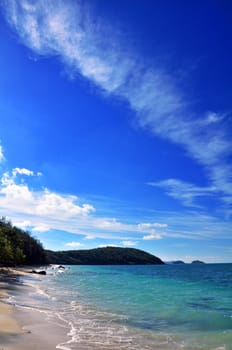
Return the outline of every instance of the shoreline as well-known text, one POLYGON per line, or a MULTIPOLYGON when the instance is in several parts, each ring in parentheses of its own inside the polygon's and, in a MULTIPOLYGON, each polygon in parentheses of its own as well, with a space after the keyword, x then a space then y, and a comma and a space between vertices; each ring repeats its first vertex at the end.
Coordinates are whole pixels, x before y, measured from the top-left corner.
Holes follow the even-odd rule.
POLYGON ((125 273, 124 267, 109 269, 101 266, 97 268, 92 266, 74 268, 68 274, 56 273, 53 266, 47 270, 47 277, 36 274, 30 275, 31 268, 11 270, 3 274, 0 267, 0 350, 50 350, 54 349, 67 350, 76 349, 80 350, 127 349, 168 350, 191 349, 232 350, 231 315, 231 302, 228 298, 231 294, 231 282, 228 278, 232 272, 232 265, 228 268, 208 268, 210 273, 197 280, 195 275, 189 280, 185 280, 181 271, 167 266, 167 271, 162 274, 163 269, 159 270, 161 277, 154 279, 153 269, 149 267, 142 275, 138 274, 137 268, 131 267, 133 273, 125 273), (157 314, 153 317, 153 308, 144 304, 144 299, 140 304, 140 286, 142 292, 150 297, 152 291, 156 291, 153 301, 157 314), (109 295, 109 303, 116 302, 116 306, 105 308, 103 304, 109 295), (121 293, 121 286, 127 284, 134 289, 126 288, 121 293), (218 290, 218 280, 223 287, 218 290), (141 276, 145 283, 141 285, 141 276), (208 284, 209 276, 213 280, 208 284), (187 293, 182 295, 183 288, 187 293), (173 271, 177 271, 173 279, 173 271), (171 278, 166 278, 167 272, 171 278), (134 298, 131 303, 129 298, 134 298), (137 311, 141 304, 141 310, 137 311), (114 286, 118 286, 115 291, 114 286), (212 278, 216 275, 217 279, 212 278), (84 282, 84 288, 81 287, 84 282))
POLYGON ((0 350, 52 350, 57 349, 57 345, 67 342, 68 338, 68 329, 48 321, 45 313, 40 310, 37 311, 26 307, 20 307, 9 302, 9 298, 16 294, 23 294, 24 296, 33 289, 29 286, 20 282, 20 276, 24 276, 29 274, 29 270, 23 269, 0 268, 0 350))

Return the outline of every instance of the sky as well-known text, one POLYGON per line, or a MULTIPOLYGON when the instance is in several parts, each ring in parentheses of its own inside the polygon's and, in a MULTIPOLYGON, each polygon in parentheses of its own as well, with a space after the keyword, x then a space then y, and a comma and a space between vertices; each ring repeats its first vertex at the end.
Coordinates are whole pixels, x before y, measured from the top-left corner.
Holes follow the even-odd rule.
POLYGON ((228 0, 155 0, 106 0, 0 0, 0 216, 6 217, 15 225, 28 231, 42 243, 45 248, 54 250, 87 249, 106 246, 130 247, 145 250, 166 261, 179 260, 190 262, 197 259, 212 263, 232 262, 232 86, 232 3, 228 0))

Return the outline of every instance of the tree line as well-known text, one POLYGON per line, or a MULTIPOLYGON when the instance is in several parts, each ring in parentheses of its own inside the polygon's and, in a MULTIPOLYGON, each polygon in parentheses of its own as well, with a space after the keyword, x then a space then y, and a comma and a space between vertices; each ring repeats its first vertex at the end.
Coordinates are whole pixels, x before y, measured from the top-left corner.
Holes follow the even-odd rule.
POLYGON ((160 264, 164 264, 162 260, 153 255, 135 248, 128 248, 112 247, 98 248, 87 250, 61 251, 56 252, 47 250, 44 249, 41 243, 28 232, 14 226, 3 216, 0 220, 0 266, 33 265, 57 264, 82 265, 109 265, 160 264))
POLYGON ((46 254, 41 243, 36 239, 31 236, 29 232, 23 230, 12 225, 13 224, 4 217, 0 217, 0 265, 3 266, 28 265, 37 265, 46 263, 46 254))
POLYGON ((84 265, 134 265, 157 264, 164 264, 161 259, 153 255, 138 249, 133 248, 111 247, 105 247, 103 248, 96 248, 88 250, 59 251, 46 251, 47 257, 49 262, 53 264, 84 265))

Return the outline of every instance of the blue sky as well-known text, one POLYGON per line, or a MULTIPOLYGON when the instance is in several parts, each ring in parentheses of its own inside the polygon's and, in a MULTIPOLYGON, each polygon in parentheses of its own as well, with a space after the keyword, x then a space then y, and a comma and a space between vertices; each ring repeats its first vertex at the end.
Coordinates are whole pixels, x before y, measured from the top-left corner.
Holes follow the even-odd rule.
POLYGON ((57 250, 84 249, 110 245, 139 248, 150 252, 165 260, 183 259, 186 263, 198 258, 210 262, 231 262, 232 248, 231 234, 232 198, 232 104, 231 78, 232 74, 232 6, 229 0, 184 1, 138 0, 110 1, 46 0, 1 0, 0 25, 0 215, 11 219, 13 224, 28 230, 43 243, 45 248, 57 250))

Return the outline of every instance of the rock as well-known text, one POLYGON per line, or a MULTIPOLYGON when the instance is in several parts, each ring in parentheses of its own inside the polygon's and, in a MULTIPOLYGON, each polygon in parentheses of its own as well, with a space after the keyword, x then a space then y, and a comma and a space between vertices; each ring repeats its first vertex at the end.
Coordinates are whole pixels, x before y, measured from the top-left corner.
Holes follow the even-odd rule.
POLYGON ((44 270, 39 271, 33 270, 30 272, 34 274, 46 275, 46 271, 44 270))

